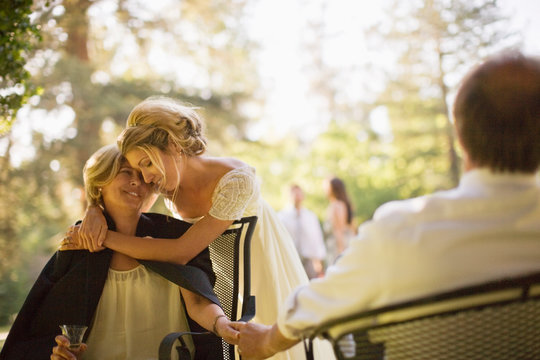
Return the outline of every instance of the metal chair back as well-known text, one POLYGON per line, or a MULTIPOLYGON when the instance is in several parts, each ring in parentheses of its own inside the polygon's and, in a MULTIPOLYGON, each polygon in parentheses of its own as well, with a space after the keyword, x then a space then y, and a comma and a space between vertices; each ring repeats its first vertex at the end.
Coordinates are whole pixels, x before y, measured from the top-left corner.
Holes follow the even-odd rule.
MULTIPOLYGON (((257 220, 257 216, 250 216, 236 221, 221 235, 209 245, 213 269, 216 275, 216 282, 214 286, 214 291, 219 299, 225 314, 233 321, 249 321, 255 316, 255 296, 251 295, 250 258, 250 243, 257 220)), ((176 348, 180 360, 190 359, 185 343, 182 337, 188 334, 195 336, 216 336, 210 332, 198 333, 177 332, 169 334, 162 340, 159 351, 159 360, 170 360, 172 348, 177 341, 181 342, 176 348)), ((222 340, 223 356, 216 354, 216 359, 235 360, 239 358, 234 346, 222 340)))
POLYGON ((519 277, 503 279, 422 298, 373 310, 361 312, 327 322, 316 328, 306 343, 306 359, 313 359, 311 344, 313 337, 321 336, 331 341, 338 360, 360 359, 364 360, 386 359, 384 360, 419 359, 453 360, 460 359, 474 360, 521 359, 540 359, 540 272, 519 277))

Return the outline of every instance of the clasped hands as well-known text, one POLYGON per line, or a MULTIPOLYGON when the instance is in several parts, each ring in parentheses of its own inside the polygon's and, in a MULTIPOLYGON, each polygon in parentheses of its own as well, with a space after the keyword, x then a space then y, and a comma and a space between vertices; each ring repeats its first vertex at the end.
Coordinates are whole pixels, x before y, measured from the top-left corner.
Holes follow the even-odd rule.
POLYGON ((281 351, 285 350, 296 344, 300 340, 294 340, 283 337, 276 324, 272 326, 264 325, 255 323, 237 322, 231 324, 236 330, 240 332, 238 343, 238 351, 243 360, 253 360, 266 359, 281 351))
MULTIPOLYGON (((101 245, 98 245, 98 240, 94 241, 95 238, 90 236, 84 236, 85 233, 81 230, 82 226, 80 225, 73 225, 69 227, 62 240, 58 249, 62 251, 67 250, 81 250, 85 249, 91 252, 95 252, 100 251, 105 249, 105 247, 101 245)), ((107 231, 105 228, 105 232, 107 231)))
POLYGON ((106 248, 103 245, 107 236, 107 223, 100 208, 96 206, 92 206, 87 209, 87 213, 82 222, 78 225, 74 225, 70 226, 58 248, 60 250, 87 250, 91 252, 101 251, 106 248))
POLYGON ((93 216, 86 216, 80 224, 71 226, 69 228, 61 242, 58 250, 80 250, 85 249, 94 252, 100 251, 106 249, 103 245, 107 234, 108 228, 104 217, 100 210, 92 206, 87 212, 93 216))

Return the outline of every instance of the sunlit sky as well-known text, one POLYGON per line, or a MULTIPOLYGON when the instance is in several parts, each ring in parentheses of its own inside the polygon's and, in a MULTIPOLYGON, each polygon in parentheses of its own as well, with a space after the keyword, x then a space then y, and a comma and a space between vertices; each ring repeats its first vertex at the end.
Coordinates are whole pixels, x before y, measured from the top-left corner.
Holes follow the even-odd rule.
MULTIPOLYGON (((306 22, 319 15, 316 4, 320 1, 296 0, 259 0, 254 8, 250 24, 253 37, 260 42, 262 48, 258 58, 264 87, 267 95, 267 102, 261 121, 251 128, 253 137, 270 136, 279 137, 292 131, 309 139, 325 128, 329 119, 327 114, 322 114, 313 102, 313 95, 309 91, 309 80, 306 74, 306 66, 309 60, 302 42, 306 40, 306 22)), ((327 23, 327 29, 332 36, 326 59, 332 66, 343 67, 360 67, 375 62, 379 65, 387 60, 387 65, 391 66, 390 60, 380 56, 375 49, 368 49, 362 32, 370 26, 378 22, 382 15, 388 0, 371 1, 363 0, 333 0, 327 1, 324 18, 327 23)), ((523 34, 525 53, 540 56, 540 0, 499 0, 503 11, 511 20, 511 28, 523 34)), ((351 100, 364 97, 368 88, 372 90, 380 89, 382 82, 368 71, 356 78, 348 79, 346 92, 351 100)))
MULTIPOLYGON (((293 132, 309 140, 325 129, 330 117, 310 90, 310 81, 308 68, 312 61, 305 45, 313 39, 313 33, 308 30, 309 22, 321 18, 320 0, 256 0, 249 4, 246 24, 251 38, 259 43, 259 50, 256 54, 263 90, 266 97, 265 107, 254 114, 260 121, 253 123, 249 130, 249 136, 255 139, 265 137, 271 139, 293 132)), ((337 101, 350 102, 366 98, 373 90, 382 89, 383 83, 368 67, 372 63, 392 65, 391 60, 378 49, 369 49, 365 42, 363 31, 380 20, 388 0, 371 1, 363 0, 327 0, 323 14, 326 30, 331 36, 326 43, 324 56, 327 64, 340 69, 354 69, 348 78, 340 83, 343 98, 337 101)), ((73 111, 66 106, 55 113, 47 114, 43 111, 29 113, 23 108, 13 129, 13 134, 17 141, 13 148, 12 159, 15 164, 34 155, 31 145, 31 128, 44 133, 46 138, 71 137, 77 135, 66 131, 74 116, 73 111)), ((540 0, 500 0, 503 10, 510 17, 512 29, 523 33, 525 53, 540 56, 540 21, 534 18, 540 14, 540 0)), ((3 146, 0 140, 0 155, 3 146)))
MULTIPOLYGON (((300 133, 304 137, 310 138, 323 130, 329 118, 314 101, 314 94, 310 92, 309 66, 312 60, 306 48, 306 42, 313 41, 313 33, 308 30, 308 22, 320 20, 321 14, 320 1, 284 0, 260 0, 250 24, 253 29, 252 35, 261 45, 259 56, 260 73, 267 97, 266 107, 260 122, 252 128, 254 137, 271 134, 278 137, 288 132, 300 133)), ((352 67, 360 68, 371 60, 364 39, 363 31, 381 17, 384 1, 362 1, 336 0, 327 2, 324 15, 325 29, 331 36, 325 43, 325 60, 330 66, 339 68, 352 67)), ((341 85, 347 86, 350 99, 361 99, 364 94, 364 87, 361 78, 341 85)))

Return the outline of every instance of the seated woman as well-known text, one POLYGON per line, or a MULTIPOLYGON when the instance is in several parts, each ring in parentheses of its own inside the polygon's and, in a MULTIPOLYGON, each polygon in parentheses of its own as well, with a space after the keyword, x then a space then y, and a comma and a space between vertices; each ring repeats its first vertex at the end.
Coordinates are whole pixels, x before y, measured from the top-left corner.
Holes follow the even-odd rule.
MULTIPOLYGON (((207 248, 186 266, 148 261, 139 261, 126 255, 110 250, 93 253, 84 250, 58 251, 45 267, 29 294, 6 340, 0 359, 157 359, 160 340, 169 332, 208 329, 230 343, 236 343, 238 334, 224 314, 212 289, 213 273, 207 248), (85 324, 89 329, 80 350, 70 352, 68 339, 57 335, 61 324, 85 324), (51 351, 55 337, 58 345, 51 351)), ((189 228, 190 224, 163 215, 141 213, 153 196, 152 188, 143 181, 140 174, 130 166, 115 146, 105 146, 93 154, 84 167, 85 188, 88 201, 102 206, 110 228, 124 234, 153 237, 178 237, 189 228)), ((202 343, 190 338, 187 343, 193 359, 218 359, 222 358, 221 339, 215 337, 202 343)))

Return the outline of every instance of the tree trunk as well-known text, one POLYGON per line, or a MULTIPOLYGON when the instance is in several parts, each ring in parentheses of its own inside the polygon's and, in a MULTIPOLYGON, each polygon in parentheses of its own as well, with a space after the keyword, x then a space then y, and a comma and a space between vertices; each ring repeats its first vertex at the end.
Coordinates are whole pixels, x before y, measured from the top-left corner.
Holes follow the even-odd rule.
MULTIPOLYGON (((74 166, 82 168, 91 153, 96 150, 95 145, 96 141, 99 137, 99 129, 100 123, 95 121, 92 111, 92 96, 88 91, 91 87, 84 84, 90 84, 90 78, 84 78, 91 72, 82 71, 82 67, 91 66, 88 51, 88 44, 89 22, 87 12, 92 3, 90 0, 65 0, 64 5, 66 10, 62 24, 68 35, 68 39, 65 46, 67 57, 75 61, 80 70, 78 74, 78 78, 72 78, 68 73, 67 78, 71 83, 73 94, 73 99, 69 105, 72 107, 76 114, 75 122, 77 127, 78 136, 74 139, 70 141, 68 147, 73 153, 74 166)), ((74 178, 76 187, 83 187, 82 180, 78 175, 74 178)), ((86 201, 84 197, 81 197, 81 205, 83 209, 86 207, 86 201)), ((81 174, 78 170, 75 174, 81 174)))
POLYGON ((449 172, 453 185, 457 186, 459 182, 460 172, 459 160, 455 148, 455 142, 454 127, 451 120, 450 110, 447 103, 448 89, 444 80, 445 71, 444 73, 443 63, 444 55, 440 47, 440 41, 437 48, 438 52, 439 79, 439 85, 441 92, 441 104, 446 121, 445 122, 446 126, 445 127, 448 146, 449 172))
POLYGON ((67 16, 64 16, 66 22, 63 24, 68 35, 66 46, 66 52, 70 55, 84 62, 88 62, 89 58, 87 45, 88 41, 88 22, 87 11, 91 4, 90 0, 69 0, 64 2, 64 4, 67 16))

